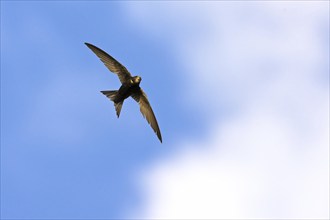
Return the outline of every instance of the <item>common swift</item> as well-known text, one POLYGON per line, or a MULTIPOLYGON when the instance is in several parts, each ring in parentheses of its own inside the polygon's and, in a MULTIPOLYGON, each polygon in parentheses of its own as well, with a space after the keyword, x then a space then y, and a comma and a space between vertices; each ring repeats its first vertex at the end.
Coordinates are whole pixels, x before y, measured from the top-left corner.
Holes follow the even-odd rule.
POLYGON ((104 51, 97 47, 89 43, 85 43, 87 47, 91 49, 100 59, 109 70, 118 75, 119 79, 122 84, 119 90, 113 90, 101 91, 104 95, 108 97, 114 104, 117 116, 119 118, 121 110, 123 103, 126 98, 131 97, 137 102, 139 103, 141 113, 146 119, 154 131, 161 142, 162 142, 162 138, 161 134, 156 118, 149 102, 147 96, 144 92, 139 86, 142 79, 140 76, 132 76, 128 70, 121 64, 115 59, 104 51))

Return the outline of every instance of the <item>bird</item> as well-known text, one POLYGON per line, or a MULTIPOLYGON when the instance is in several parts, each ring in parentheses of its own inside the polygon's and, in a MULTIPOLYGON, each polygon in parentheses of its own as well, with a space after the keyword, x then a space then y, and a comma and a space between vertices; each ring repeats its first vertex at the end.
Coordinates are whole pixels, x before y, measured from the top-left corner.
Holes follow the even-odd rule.
POLYGON ((119 62, 117 60, 101 49, 89 43, 84 44, 96 54, 96 55, 104 64, 109 70, 117 75, 121 83, 122 84, 118 90, 113 90, 99 91, 112 101, 114 102, 115 110, 118 119, 125 99, 131 97, 139 104, 140 110, 143 116, 147 121, 156 134, 162 144, 162 137, 159 126, 154 113, 148 100, 146 93, 141 89, 140 85, 142 78, 139 76, 132 76, 130 72, 119 62))

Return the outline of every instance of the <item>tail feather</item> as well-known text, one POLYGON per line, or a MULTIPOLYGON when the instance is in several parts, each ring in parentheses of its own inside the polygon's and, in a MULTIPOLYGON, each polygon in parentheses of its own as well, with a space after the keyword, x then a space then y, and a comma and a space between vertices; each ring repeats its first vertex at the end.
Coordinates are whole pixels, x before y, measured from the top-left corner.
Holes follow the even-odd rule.
POLYGON ((116 90, 112 90, 114 91, 101 91, 101 93, 102 93, 106 96, 112 101, 114 102, 114 104, 117 116, 119 118, 121 110, 123 103, 123 101, 117 102, 116 101, 117 93, 118 91, 116 90))
POLYGON ((117 117, 119 118, 121 110, 123 103, 123 101, 116 103, 114 103, 116 111, 117 117))
POLYGON ((111 91, 101 91, 101 93, 102 93, 106 96, 112 101, 115 101, 117 93, 117 90, 113 90, 111 91))

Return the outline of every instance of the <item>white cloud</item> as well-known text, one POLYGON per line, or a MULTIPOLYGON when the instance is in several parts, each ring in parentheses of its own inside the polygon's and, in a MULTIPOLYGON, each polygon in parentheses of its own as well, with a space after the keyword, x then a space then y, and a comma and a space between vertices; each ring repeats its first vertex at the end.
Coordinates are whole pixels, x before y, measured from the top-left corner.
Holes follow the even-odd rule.
POLYGON ((328 88, 320 79, 320 66, 328 66, 329 53, 322 40, 322 34, 329 34, 323 29, 328 28, 328 2, 261 2, 235 3, 223 2, 201 3, 181 3, 160 3, 137 4, 127 9, 135 21, 156 37, 170 41, 180 62, 185 66, 188 79, 186 87, 191 99, 189 104, 200 108, 209 117, 215 118, 210 125, 213 131, 206 139, 195 142, 182 140, 178 145, 182 151, 151 166, 147 171, 143 172, 141 185, 145 190, 147 200, 145 209, 135 215, 145 218, 267 218, 329 218, 329 97, 328 88), (219 109, 224 108, 224 102, 236 107, 234 114, 224 122, 216 116, 219 109))
MULTIPOLYGON (((185 144, 185 150, 173 158, 162 161, 146 173, 144 186, 148 191, 148 204, 146 212, 141 216, 151 218, 197 218, 201 219, 208 218, 322 218, 327 217, 327 199, 328 179, 326 166, 328 165, 326 143, 321 146, 299 145, 293 142, 300 140, 291 138, 296 135, 285 123, 270 117, 257 115, 238 119, 217 130, 210 139, 204 142, 185 144), (203 146, 205 150, 201 150, 195 146, 203 146), (298 153, 293 147, 301 147, 298 153), (192 151, 190 148, 199 150, 192 151)), ((327 140, 323 136, 321 140, 327 140)))

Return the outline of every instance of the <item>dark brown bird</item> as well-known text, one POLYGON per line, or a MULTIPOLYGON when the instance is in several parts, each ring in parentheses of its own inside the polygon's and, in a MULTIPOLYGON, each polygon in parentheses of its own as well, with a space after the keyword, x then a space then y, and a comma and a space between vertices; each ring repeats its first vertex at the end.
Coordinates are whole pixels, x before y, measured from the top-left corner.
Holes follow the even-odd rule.
POLYGON ((110 71, 118 75, 119 79, 122 84, 119 90, 105 91, 101 91, 104 95, 108 97, 114 104, 116 111, 118 119, 119 118, 122 106, 125 99, 131 96, 135 101, 139 103, 141 113, 146 119, 151 126, 154 131, 157 135, 161 143, 162 142, 162 138, 161 134, 156 118, 146 95, 143 90, 139 86, 142 79, 140 76, 136 76, 132 77, 129 71, 121 64, 111 56, 104 51, 97 47, 89 43, 85 43, 100 59, 110 71))

